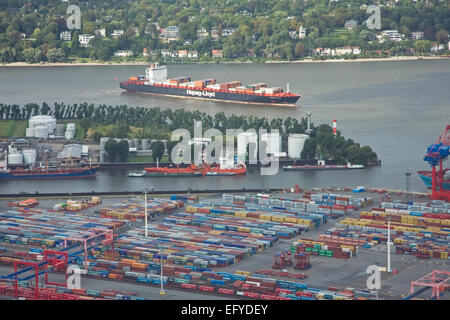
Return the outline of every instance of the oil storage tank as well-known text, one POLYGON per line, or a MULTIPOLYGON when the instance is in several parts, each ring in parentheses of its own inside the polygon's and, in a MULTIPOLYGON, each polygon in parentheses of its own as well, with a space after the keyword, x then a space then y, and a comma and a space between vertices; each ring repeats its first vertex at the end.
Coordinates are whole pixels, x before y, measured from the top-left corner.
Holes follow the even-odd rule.
POLYGON ((27 149, 23 150, 23 160, 25 164, 35 164, 37 156, 36 150, 34 149, 27 149))
POLYGON ((256 132, 252 132, 248 131, 250 132, 243 132, 238 134, 237 139, 237 155, 239 160, 241 161, 245 161, 246 160, 247 150, 250 154, 248 156, 249 160, 257 160, 258 146, 258 136, 256 132), (254 144, 254 148, 250 148, 250 143, 254 144))
POLYGON ((303 149, 305 141, 309 138, 309 136, 305 134, 292 134, 288 136, 288 157, 293 159, 300 158, 301 153, 303 149))
POLYGON ((34 128, 35 132, 35 137, 38 138, 48 138, 49 132, 49 128, 46 126, 38 126, 34 128))
POLYGON ((266 142, 265 143, 267 144, 266 149, 266 153, 269 154, 276 155, 280 153, 281 152, 282 138, 280 134, 276 133, 266 133, 261 135, 261 139, 260 143, 266 142))
POLYGON ((16 152, 14 153, 9 153, 8 156, 8 164, 11 165, 22 165, 23 163, 23 154, 20 152, 16 152))

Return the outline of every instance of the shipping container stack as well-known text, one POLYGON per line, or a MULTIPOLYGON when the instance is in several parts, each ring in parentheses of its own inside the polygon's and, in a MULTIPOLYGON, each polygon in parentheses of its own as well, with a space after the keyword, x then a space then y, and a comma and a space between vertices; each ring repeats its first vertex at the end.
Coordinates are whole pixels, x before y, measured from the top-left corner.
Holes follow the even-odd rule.
POLYGON ((319 213, 327 216, 327 217, 335 219, 371 204, 372 202, 371 198, 361 197, 355 197, 335 195, 336 194, 306 192, 301 199, 297 200, 293 199, 289 199, 275 198, 263 195, 249 196, 240 195, 224 194, 222 198, 223 202, 229 204, 242 205, 245 203, 250 203, 262 205, 272 209, 278 210, 282 209, 287 210, 297 210, 312 213, 319 213))
MULTIPOLYGON (((447 212, 447 204, 432 202, 431 204, 421 203, 398 203, 382 202, 381 208, 372 208, 372 211, 361 211, 360 219, 354 219, 346 218, 340 221, 336 226, 344 229, 355 231, 362 238, 366 238, 370 243, 377 242, 385 243, 387 236, 387 227, 388 219, 390 219, 391 229, 391 234, 393 241, 396 246, 395 250, 397 254, 411 254, 423 259, 436 258, 448 260, 450 248, 450 216, 447 212)), ((362 247, 367 247, 371 245, 367 243, 362 247)))
MULTIPOLYGON (((100 216, 103 218, 109 218, 134 221, 143 222, 145 217, 145 207, 144 200, 140 198, 128 200, 109 207, 105 207, 100 210, 100 216)), ((147 209, 148 217, 153 218, 165 214, 169 214, 184 206, 184 202, 181 200, 173 200, 153 198, 151 199, 147 199, 147 209)))
MULTIPOLYGON (((256 235, 266 235, 274 236, 285 239, 289 239, 294 237, 301 233, 305 229, 303 225, 289 222, 280 222, 264 220, 256 220, 251 218, 225 215, 216 215, 209 213, 189 213, 178 213, 164 219, 164 223, 168 224, 187 225, 202 227, 207 227, 218 231, 213 233, 219 235, 228 232, 234 232, 238 235, 242 235, 247 236, 248 233, 256 235)), ((192 209, 192 207, 186 207, 187 210, 192 209)))
POLYGON ((126 222, 117 220, 82 216, 74 214, 68 214, 62 215, 58 213, 51 212, 35 213, 22 213, 14 211, 0 213, 0 242, 32 246, 46 246, 47 248, 62 247, 64 244, 64 238, 69 237, 85 237, 90 234, 91 228, 101 228, 114 230, 118 234, 130 226, 126 222))
POLYGON ((19 282, 18 294, 17 296, 13 285, 6 282, 0 282, 0 296, 3 296, 13 298, 23 298, 27 300, 106 300, 145 300, 141 297, 137 297, 136 293, 126 293, 117 291, 105 290, 104 291, 88 289, 70 289, 62 287, 58 287, 49 285, 45 285, 39 289, 38 296, 36 297, 35 289, 30 287, 28 282, 19 282))
POLYGON ((294 242, 291 247, 291 253, 293 254, 303 252, 311 252, 312 255, 327 257, 332 257, 342 259, 348 259, 357 254, 358 246, 351 244, 340 244, 329 241, 324 241, 308 239, 300 239, 294 242))

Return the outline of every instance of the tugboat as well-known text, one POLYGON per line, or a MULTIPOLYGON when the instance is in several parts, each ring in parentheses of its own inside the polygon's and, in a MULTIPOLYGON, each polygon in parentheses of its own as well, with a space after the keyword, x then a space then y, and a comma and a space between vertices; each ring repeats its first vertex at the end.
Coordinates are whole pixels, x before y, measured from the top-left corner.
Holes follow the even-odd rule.
POLYGON ((220 158, 220 164, 211 166, 205 163, 199 166, 192 164, 189 167, 183 168, 176 167, 176 168, 159 167, 145 168, 146 176, 167 177, 189 177, 196 176, 194 177, 207 176, 230 176, 246 174, 246 168, 245 164, 239 164, 231 163, 225 158, 220 158))

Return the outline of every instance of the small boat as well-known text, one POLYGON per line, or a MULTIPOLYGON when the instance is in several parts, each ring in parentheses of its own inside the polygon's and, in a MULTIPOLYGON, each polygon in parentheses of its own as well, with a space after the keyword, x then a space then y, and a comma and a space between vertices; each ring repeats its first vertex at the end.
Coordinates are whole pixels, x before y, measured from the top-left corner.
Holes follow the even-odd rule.
POLYGON ((143 169, 142 171, 132 171, 128 173, 128 177, 143 177, 147 174, 146 173, 143 169))

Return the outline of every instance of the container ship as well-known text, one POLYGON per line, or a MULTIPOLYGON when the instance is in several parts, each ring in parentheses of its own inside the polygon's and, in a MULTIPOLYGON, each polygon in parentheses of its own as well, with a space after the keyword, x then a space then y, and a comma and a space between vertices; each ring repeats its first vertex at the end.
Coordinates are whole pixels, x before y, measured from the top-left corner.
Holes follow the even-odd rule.
POLYGON ((341 170, 358 169, 362 169, 366 168, 362 165, 353 165, 349 163, 345 165, 326 165, 324 160, 319 160, 317 164, 318 165, 300 165, 302 166, 291 165, 283 166, 284 171, 285 170, 291 171, 302 170, 341 170))
POLYGON ((280 87, 269 87, 264 83, 260 83, 243 86, 240 81, 234 81, 222 83, 216 83, 216 79, 209 79, 192 81, 190 77, 180 77, 167 79, 167 67, 157 64, 153 64, 146 69, 145 76, 132 76, 126 81, 120 82, 120 88, 132 92, 144 93, 165 96, 183 98, 189 98, 227 102, 251 104, 297 107, 296 103, 300 96, 289 92, 289 88, 286 93, 280 87))
MULTIPOLYGON (((432 189, 432 171, 419 171, 417 172, 420 178, 425 184, 428 188, 432 189)), ((446 169, 442 171, 444 171, 442 187, 445 190, 449 190, 450 192, 450 169, 446 169)))

